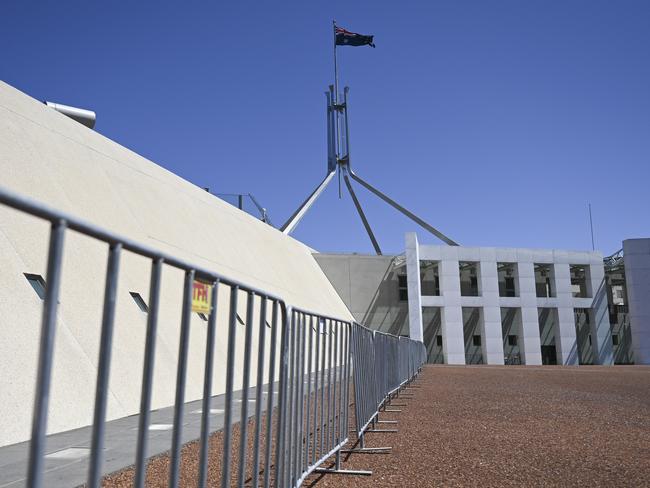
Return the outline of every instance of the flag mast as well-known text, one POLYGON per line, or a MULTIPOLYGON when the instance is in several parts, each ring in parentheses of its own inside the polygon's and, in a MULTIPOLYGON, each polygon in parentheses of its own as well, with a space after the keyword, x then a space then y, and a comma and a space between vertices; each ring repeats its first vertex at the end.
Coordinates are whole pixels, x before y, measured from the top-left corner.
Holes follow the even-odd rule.
POLYGON ((336 20, 333 18, 333 37, 334 59, 334 96, 332 102, 334 108, 335 122, 334 133, 335 143, 334 148, 335 152, 334 156, 337 162, 336 166, 338 178, 338 188, 339 200, 342 196, 341 189, 341 176, 338 162, 339 158, 340 132, 338 106, 339 89, 338 86, 338 74, 337 53, 336 46, 337 48, 336 35, 336 20))
MULTIPOLYGON (((354 46, 363 46, 368 45, 374 48, 373 36, 360 34, 340 29, 339 35, 340 45, 337 41, 337 24, 333 19, 333 29, 334 85, 329 85, 329 90, 325 93, 327 101, 327 136, 328 164, 327 175, 316 188, 280 228, 284 234, 290 234, 326 188, 337 172, 339 183, 339 198, 341 198, 341 174, 343 174, 346 186, 374 248, 377 254, 382 255, 381 250, 372 230, 352 187, 350 178, 371 192, 448 245, 457 246, 457 243, 420 218, 354 173, 350 165, 348 116, 348 88, 345 87, 341 98, 339 91, 338 66, 337 59, 337 45, 354 46)), ((337 457, 336 469, 329 471, 344 474, 361 474, 358 472, 352 472, 338 469, 340 461, 337 457)), ((319 470, 323 472, 328 470, 319 470)))

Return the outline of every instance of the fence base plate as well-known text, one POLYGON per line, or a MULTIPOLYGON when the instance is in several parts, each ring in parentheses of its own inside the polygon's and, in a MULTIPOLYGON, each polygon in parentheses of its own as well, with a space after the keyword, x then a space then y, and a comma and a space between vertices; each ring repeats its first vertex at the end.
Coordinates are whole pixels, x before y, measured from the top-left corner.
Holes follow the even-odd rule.
POLYGON ((350 453, 371 454, 380 454, 384 453, 389 454, 393 447, 369 447, 367 448, 359 448, 347 449, 341 450, 341 453, 350 453))
POLYGON ((371 476, 373 471, 357 470, 332 469, 322 468, 318 468, 313 471, 319 473, 333 474, 350 475, 356 475, 371 476))

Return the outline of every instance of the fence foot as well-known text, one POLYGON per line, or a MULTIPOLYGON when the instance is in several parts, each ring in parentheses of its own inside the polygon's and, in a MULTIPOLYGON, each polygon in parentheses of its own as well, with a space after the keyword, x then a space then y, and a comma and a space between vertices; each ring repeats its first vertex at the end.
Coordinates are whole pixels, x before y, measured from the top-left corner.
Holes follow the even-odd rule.
POLYGON ((318 468, 313 471, 318 473, 331 474, 352 475, 356 475, 371 476, 373 471, 357 470, 347 470, 322 468, 318 468))
POLYGON ((392 424, 396 424, 399 422, 396 420, 378 420, 377 423, 392 424))
POLYGON ((343 453, 350 453, 371 454, 375 454, 390 453, 393 447, 370 447, 366 448, 360 448, 344 449, 339 452, 343 453))
POLYGON ((384 412, 400 412, 403 410, 395 409, 385 409, 384 412))
POLYGON ((396 429, 370 429, 365 431, 367 432, 365 433, 396 433, 399 431, 396 429))

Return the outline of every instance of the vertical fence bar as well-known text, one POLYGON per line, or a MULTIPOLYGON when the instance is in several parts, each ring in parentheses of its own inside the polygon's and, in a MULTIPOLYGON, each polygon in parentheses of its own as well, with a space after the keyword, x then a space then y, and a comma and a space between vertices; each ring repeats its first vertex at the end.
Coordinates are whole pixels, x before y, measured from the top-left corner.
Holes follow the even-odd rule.
POLYGON ((296 365, 294 373, 295 389, 294 395, 295 399, 294 421, 292 435, 293 433, 292 452, 292 483, 296 484, 299 477, 299 456, 300 448, 299 444, 300 428, 300 394, 302 382, 300 375, 301 368, 300 364, 301 358, 301 325, 302 313, 296 313, 294 322, 295 332, 295 363, 296 365))
MULTIPOLYGON (((337 363, 339 342, 338 335, 339 334, 340 322, 336 320, 335 324, 334 335, 334 341, 333 364, 334 369, 333 376, 333 394, 332 417, 332 431, 331 435, 332 449, 338 444, 337 439, 337 421, 340 411, 337 407, 337 383, 340 373, 338 362, 337 363)), ((340 469, 340 454, 337 452, 337 469, 340 469)))
POLYGON ((27 479, 27 487, 39 488, 42 484, 44 460, 45 439, 50 391, 54 344, 56 328, 57 308, 62 268, 61 264, 65 230, 68 224, 63 220, 59 220, 51 224, 45 294, 42 319, 33 417, 29 456, 27 479))
MULTIPOLYGON (((342 435, 342 420, 344 416, 344 407, 343 403, 344 393, 344 340, 343 333, 345 325, 342 321, 337 331, 339 344, 338 352, 338 378, 339 388, 337 413, 336 422, 336 444, 339 445, 344 438, 342 435)), ((340 452, 337 455, 339 466, 340 464, 340 452)))
POLYGON ((307 404, 306 411, 306 427, 305 431, 306 433, 304 461, 303 470, 306 470, 311 464, 309 458, 311 434, 310 426, 311 412, 311 394, 312 372, 313 327, 313 315, 310 315, 309 320, 309 325, 304 325, 309 334, 307 366, 307 391, 306 400, 307 404))
POLYGON ((120 255, 122 247, 122 243, 113 243, 109 248, 105 287, 102 322, 96 388, 89 469, 87 484, 88 488, 97 488, 100 482, 105 429, 105 424, 112 343, 113 334, 120 255))
POLYGON ((228 488, 230 485, 231 471, 231 461, 232 455, 231 451, 232 437, 232 414, 234 371, 237 318, 237 302, 239 287, 235 285, 231 289, 228 330, 227 360, 226 373, 226 385, 224 415, 224 435, 221 488, 228 488))
POLYGON ((317 316, 315 326, 316 344, 315 348, 314 383, 314 403, 313 422, 312 451, 312 464, 317 460, 317 443, 318 437, 317 437, 319 430, 317 420, 318 422, 318 410, 319 404, 318 400, 319 384, 319 367, 320 345, 320 340, 321 336, 320 331, 320 320, 317 316))
MULTIPOLYGON (((272 441, 272 416, 274 397, 275 371, 277 331, 277 322, 278 302, 274 299, 272 309, 272 315, 269 364, 268 371, 267 405, 266 440, 265 452, 264 473, 264 488, 269 488, 270 484, 271 451, 272 441)), ((280 414, 278 411, 276 423, 280 424, 280 414)), ((279 442, 279 438, 276 438, 276 444, 279 442)))
POLYGON ((345 384, 345 396, 344 405, 345 409, 344 422, 344 437, 347 439, 349 430, 349 406, 350 375, 352 366, 351 361, 351 338, 353 323, 348 323, 345 331, 346 343, 346 361, 345 384))
MULTIPOLYGON (((261 432, 261 421, 263 398, 262 399, 263 387, 264 359, 265 351, 265 339, 267 311, 267 297, 261 296, 258 344, 257 365, 256 388, 255 423, 255 430, 253 447, 254 451, 253 456, 252 480, 251 485, 257 488, 259 481, 260 440, 261 432)), ((267 422, 270 422, 271 414, 271 409, 268 409, 266 413, 267 422)))
POLYGON ((184 398, 186 382, 187 359, 188 351, 194 275, 194 270, 186 270, 185 275, 180 336, 179 343, 179 351, 177 367, 176 392, 173 427, 169 481, 169 488, 178 488, 178 482, 180 465, 184 403, 184 398))
POLYGON ((288 443, 288 459, 284 460, 288 471, 288 478, 287 482, 294 486, 293 459, 293 441, 294 443, 293 433, 295 430, 295 411, 294 407, 295 399, 296 355, 295 356, 296 340, 296 330, 295 321, 297 312, 293 311, 290 318, 290 365, 288 382, 289 384, 289 420, 287 428, 288 429, 286 438, 288 443))
POLYGON ((304 396, 305 380, 305 363, 306 341, 306 315, 301 313, 300 330, 300 360, 299 375, 300 379, 299 388, 299 408, 298 413, 299 417, 298 439, 297 466, 296 470, 299 476, 303 471, 303 459, 304 449, 303 445, 304 439, 304 412, 305 400, 304 396))
POLYGON ((325 319, 319 319, 319 322, 322 326, 322 346, 321 369, 321 390, 320 407, 319 430, 319 458, 325 453, 324 449, 325 405, 325 379, 326 357, 328 339, 327 330, 327 323, 325 319))
POLYGON ((150 419, 150 409, 152 393, 153 374, 159 305, 160 297, 160 282, 163 264, 163 259, 155 259, 152 263, 150 283, 149 302, 149 310, 147 320, 147 330, 146 334, 142 381, 140 410, 134 480, 134 488, 144 488, 146 472, 146 461, 148 438, 148 431, 150 419))
POLYGON ((217 308, 219 280, 213 283, 211 294, 211 309, 208 321, 204 373, 204 383, 202 405, 202 413, 200 443, 199 466, 198 480, 197 485, 201 488, 205 488, 207 481, 210 421, 212 388, 214 361, 214 354, 216 331, 216 327, 218 308, 217 308))
POLYGON ((286 413, 287 391, 287 374, 289 358, 288 355, 288 349, 289 317, 292 315, 291 308, 283 304, 281 312, 282 322, 282 328, 280 354, 279 391, 276 451, 276 473, 274 481, 274 488, 280 488, 285 486, 286 474, 284 468, 286 464, 285 436, 286 432, 286 413))
POLYGON ((331 396, 332 390, 332 355, 334 344, 333 345, 334 340, 333 335, 334 325, 332 320, 329 321, 328 342, 328 359, 327 382, 327 424, 326 435, 327 433, 326 442, 326 452, 329 452, 332 448, 331 442, 332 404, 331 396))
POLYGON ((249 291, 247 298, 246 324, 244 354, 244 362, 241 401, 240 428, 239 459, 238 472, 238 487, 242 488, 245 482, 247 442, 248 426, 248 406, 250 378, 250 368, 254 314, 254 305, 255 295, 249 291))

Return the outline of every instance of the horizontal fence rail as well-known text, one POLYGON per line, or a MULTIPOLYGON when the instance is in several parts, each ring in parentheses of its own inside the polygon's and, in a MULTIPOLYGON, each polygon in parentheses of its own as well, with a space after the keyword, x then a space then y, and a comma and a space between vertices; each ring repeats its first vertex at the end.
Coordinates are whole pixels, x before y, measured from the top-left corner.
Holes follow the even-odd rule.
POLYGON ((0 188, 0 204, 51 222, 36 384, 27 474, 27 487, 44 487, 44 461, 48 412, 65 235, 71 230, 104 243, 108 250, 99 346, 87 486, 93 488, 101 486, 111 357, 116 309, 116 294, 122 256, 126 251, 143 257, 150 261, 149 298, 144 342, 136 452, 134 462, 134 487, 145 487, 148 459, 148 435, 151 419, 156 343, 164 268, 170 267, 183 271, 182 287, 177 291, 182 302, 178 330, 179 335, 168 487, 179 487, 193 292, 196 282, 209 285, 210 304, 205 335, 205 347, 197 487, 207 487, 210 456, 221 456, 220 484, 222 488, 231 486, 298 487, 314 472, 368 473, 341 470, 341 450, 349 440, 350 389, 354 385, 354 408, 357 436, 363 444, 363 435, 391 396, 415 377, 427 358, 423 343, 373 331, 359 324, 291 307, 282 298, 140 244, 26 198, 0 188), (210 417, 215 373, 224 374, 225 397, 222 453, 210 453, 210 417), (218 330, 227 334, 225 371, 214 372, 215 346, 218 330), (324 462, 333 458, 335 468, 323 468, 324 462), (238 309, 246 310, 242 319, 238 309))

